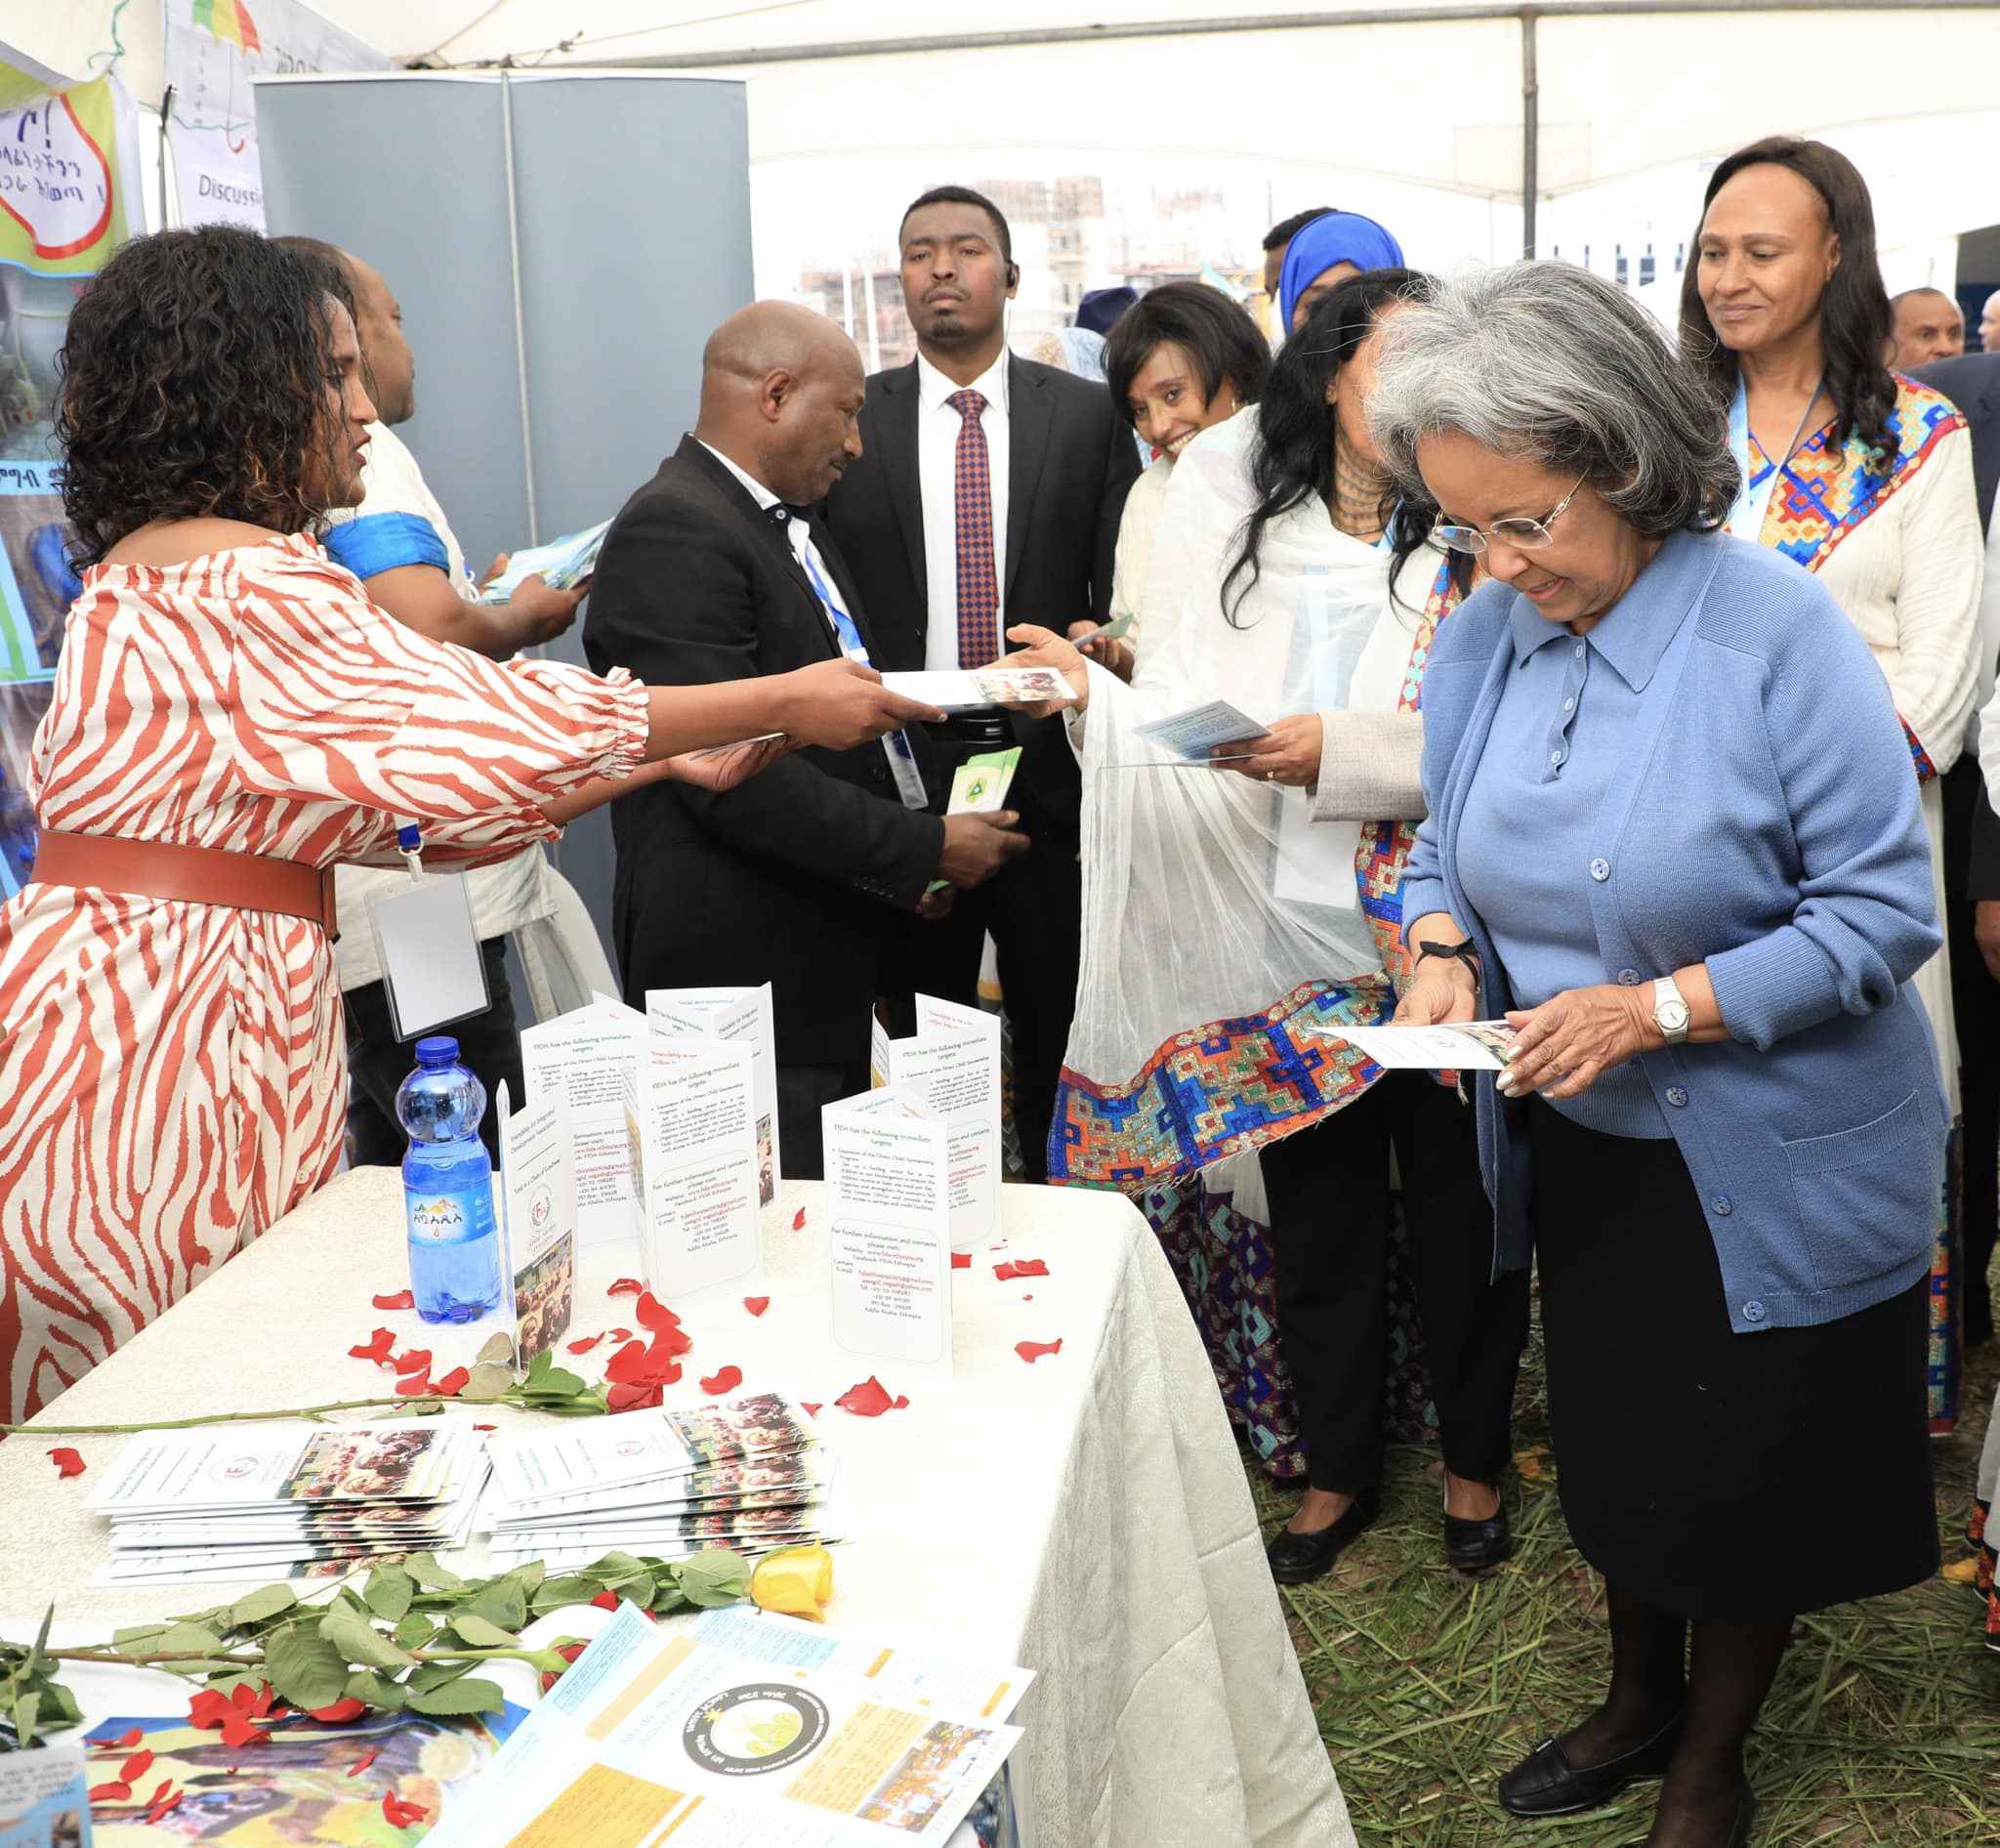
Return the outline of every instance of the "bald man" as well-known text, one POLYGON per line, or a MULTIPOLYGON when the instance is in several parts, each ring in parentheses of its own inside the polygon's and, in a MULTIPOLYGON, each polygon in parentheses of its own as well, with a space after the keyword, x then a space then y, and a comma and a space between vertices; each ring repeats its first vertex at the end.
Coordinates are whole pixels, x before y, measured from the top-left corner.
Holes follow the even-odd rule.
MULTIPOLYGON (((884 929, 893 912, 934 911, 949 901, 925 898, 933 880, 977 886, 1027 844, 1011 816, 931 815, 923 777, 929 739, 901 735, 848 752, 803 749, 727 794, 661 782, 614 803, 613 939, 628 1003, 643 1009, 648 988, 772 985, 782 1169, 797 1179, 821 1175, 820 1106, 868 1087, 868 1038, 884 929)), ((860 453, 864 373, 854 344, 826 318, 788 304, 757 303, 725 320, 705 347, 698 424, 615 518, 599 561, 583 633, 586 655, 600 673, 623 666, 644 682, 690 684, 780 673, 844 653, 867 661, 875 641, 843 559, 808 512, 860 453)))
POLYGON ((1983 352, 2000 353, 2000 290, 1996 290, 1986 298, 1982 308, 1979 330, 1983 352))
POLYGON ((1894 369, 1904 371, 1963 354, 1965 343, 1965 321, 1962 310, 1949 294, 1932 287, 1919 287, 1902 292, 1892 299, 1892 333, 1889 362, 1894 369))

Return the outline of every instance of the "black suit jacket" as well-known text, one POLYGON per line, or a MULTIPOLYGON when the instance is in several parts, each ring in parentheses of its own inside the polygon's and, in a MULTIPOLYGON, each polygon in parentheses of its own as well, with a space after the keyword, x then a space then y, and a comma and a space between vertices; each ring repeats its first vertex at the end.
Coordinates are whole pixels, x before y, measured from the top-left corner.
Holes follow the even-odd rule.
MULTIPOLYGON (((1105 387, 1010 355, 1008 504, 1002 607, 1006 626, 1028 621, 1063 633, 1072 622, 1107 619, 1118 527, 1140 463, 1129 428, 1115 415, 1105 387)), ((928 586, 918 457, 919 386, 916 361, 871 376, 860 419, 864 454, 848 468, 826 502, 826 517, 861 589, 882 645, 877 666, 899 671, 924 668, 928 628, 928 586)), ((1059 719, 1016 722, 1024 756, 1015 786, 1025 804, 1075 825, 1079 778, 1059 719)))
MULTIPOLYGON (((881 938, 891 906, 913 910, 938 867, 942 822, 901 805, 880 742, 846 752, 804 748, 723 795, 668 780, 637 790, 612 804, 614 943, 628 1001, 642 1008, 647 987, 772 984, 777 1060, 784 1065, 857 1064, 865 1059, 881 938)), ((597 563, 582 641, 588 660, 600 674, 620 665, 650 685, 699 684, 781 673, 839 655, 835 635, 788 539, 722 464, 690 435, 617 515, 597 563)), ((823 527, 815 523, 812 539, 871 651, 875 643, 849 571, 823 527)))

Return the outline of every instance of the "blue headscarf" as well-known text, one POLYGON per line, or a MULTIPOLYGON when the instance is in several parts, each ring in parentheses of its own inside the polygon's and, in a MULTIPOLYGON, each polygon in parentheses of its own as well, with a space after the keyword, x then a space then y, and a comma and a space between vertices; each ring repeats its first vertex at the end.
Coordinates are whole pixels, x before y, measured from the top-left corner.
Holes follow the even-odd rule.
POLYGON ((1342 262, 1354 263, 1359 271, 1404 265, 1403 253, 1394 236, 1375 221, 1359 214, 1332 211, 1311 222, 1291 238, 1281 270, 1279 290, 1282 336, 1289 337, 1299 297, 1325 271, 1342 262))

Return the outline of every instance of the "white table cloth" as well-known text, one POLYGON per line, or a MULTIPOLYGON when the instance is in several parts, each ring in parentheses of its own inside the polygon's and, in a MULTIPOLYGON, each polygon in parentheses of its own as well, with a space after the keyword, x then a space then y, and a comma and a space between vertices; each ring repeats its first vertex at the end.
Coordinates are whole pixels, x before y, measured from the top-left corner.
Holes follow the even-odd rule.
MULTIPOLYGON (((1011 1763, 1029 1848, 1349 1848, 1354 1839, 1267 1570, 1243 1471, 1196 1331, 1145 1219, 1118 1195, 1009 1186, 1002 1197, 1008 1243, 954 1274, 956 1378, 947 1388, 834 1347, 818 1185, 790 1183, 766 1222, 768 1313, 756 1319, 734 1295, 674 1302, 695 1343, 669 1404, 700 1397, 699 1378, 735 1364, 746 1391, 772 1387, 823 1405, 822 1431, 841 1458, 850 1542, 838 1550, 831 1622, 966 1643, 1039 1671, 1018 1717, 1029 1730, 1011 1763), (833 1400, 871 1372, 911 1404, 870 1421, 835 1409, 833 1400), (999 1281, 994 1264, 1022 1256, 1045 1259, 1049 1276, 999 1281), (1062 1353, 1024 1364, 1014 1344, 1062 1337, 1062 1353)), ((435 1353, 434 1376, 472 1357, 492 1326, 436 1327, 369 1303, 407 1284, 399 1177, 389 1168, 344 1174, 45 1410, 37 1423, 89 1423, 311 1405, 394 1391, 391 1375, 346 1354, 379 1324, 435 1353)), ((0 1613, 129 1622, 221 1599, 229 1587, 85 1589, 104 1552, 104 1526, 79 1504, 127 1438, 18 1435, 0 1447, 0 1613), (73 1443, 94 1473, 61 1482, 45 1449, 73 1443)), ((631 1297, 606 1297, 617 1268, 585 1258, 569 1339, 633 1324, 631 1297)), ((562 1362, 595 1378, 612 1344, 562 1362)), ((509 1427, 528 1414, 501 1407, 482 1415, 509 1427)))

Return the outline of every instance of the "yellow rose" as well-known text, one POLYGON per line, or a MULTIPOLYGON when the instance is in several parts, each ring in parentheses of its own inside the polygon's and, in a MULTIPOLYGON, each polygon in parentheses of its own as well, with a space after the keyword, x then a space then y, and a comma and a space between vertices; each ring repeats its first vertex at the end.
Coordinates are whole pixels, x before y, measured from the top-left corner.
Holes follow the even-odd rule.
POLYGON ((833 1592, 833 1563, 830 1551, 820 1544, 784 1548, 764 1556, 754 1568, 749 1596, 762 1609, 815 1621, 824 1621, 824 1608, 833 1592))

